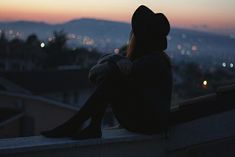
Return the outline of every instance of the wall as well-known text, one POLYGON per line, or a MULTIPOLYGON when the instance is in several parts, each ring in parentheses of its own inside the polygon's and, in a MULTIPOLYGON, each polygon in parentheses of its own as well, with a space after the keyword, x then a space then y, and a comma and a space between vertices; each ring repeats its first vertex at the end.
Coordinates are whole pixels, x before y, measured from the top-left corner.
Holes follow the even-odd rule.
POLYGON ((21 109, 25 116, 32 119, 34 123, 33 125, 34 131, 33 135, 39 135, 39 133, 43 130, 45 130, 53 128, 69 118, 78 110, 78 108, 74 108, 69 106, 69 105, 54 101, 49 100, 41 97, 31 95, 17 94, 10 93, 4 92, 0 92, 0 107, 16 108, 21 109))

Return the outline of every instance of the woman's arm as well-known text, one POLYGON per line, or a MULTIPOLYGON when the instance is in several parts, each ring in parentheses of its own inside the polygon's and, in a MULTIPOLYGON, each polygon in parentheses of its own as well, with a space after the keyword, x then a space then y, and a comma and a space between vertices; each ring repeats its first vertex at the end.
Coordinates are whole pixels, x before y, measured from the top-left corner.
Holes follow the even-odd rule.
POLYGON ((104 56, 100 59, 99 60, 95 66, 93 66, 89 72, 89 77, 90 81, 94 83, 98 83, 106 77, 112 75, 119 73, 123 75, 124 76, 130 74, 132 67, 132 62, 127 58, 123 56, 115 54, 109 54, 104 56))

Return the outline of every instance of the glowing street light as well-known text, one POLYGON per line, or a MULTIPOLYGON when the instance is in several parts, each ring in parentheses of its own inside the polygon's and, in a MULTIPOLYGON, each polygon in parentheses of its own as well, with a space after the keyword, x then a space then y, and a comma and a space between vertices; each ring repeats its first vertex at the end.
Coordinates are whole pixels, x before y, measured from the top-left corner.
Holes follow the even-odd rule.
POLYGON ((45 43, 43 41, 40 45, 41 48, 44 48, 45 47, 45 43))
POLYGON ((222 64, 222 67, 226 67, 226 63, 224 61, 222 64))
POLYGON ((230 63, 230 68, 233 68, 234 66, 234 64, 232 63, 230 63))
POLYGON ((204 86, 207 86, 208 84, 207 80, 204 80, 203 83, 204 86))

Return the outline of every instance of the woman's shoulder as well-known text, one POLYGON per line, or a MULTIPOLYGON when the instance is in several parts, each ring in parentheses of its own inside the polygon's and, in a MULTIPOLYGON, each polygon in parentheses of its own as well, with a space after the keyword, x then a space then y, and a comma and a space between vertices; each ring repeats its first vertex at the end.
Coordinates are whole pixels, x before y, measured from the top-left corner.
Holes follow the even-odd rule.
POLYGON ((162 57, 160 53, 156 52, 151 52, 153 53, 149 53, 145 55, 143 55, 143 56, 139 58, 134 61, 136 63, 154 63, 152 64, 156 63, 160 63, 158 62, 162 60, 162 57))
POLYGON ((138 59, 137 59, 133 62, 133 66, 137 68, 135 69, 143 69, 145 71, 152 70, 156 71, 157 69, 161 70, 166 69, 164 70, 169 69, 171 69, 171 65, 169 57, 168 57, 166 53, 165 55, 163 51, 162 54, 157 52, 158 53, 151 53, 143 56, 138 59))
POLYGON ((153 53, 150 53, 148 56, 147 54, 145 59, 151 61, 149 62, 153 61, 152 62, 161 64, 168 63, 166 64, 170 63, 170 59, 168 55, 166 54, 168 53, 162 52, 157 52, 153 53))
POLYGON ((111 53, 103 55, 98 61, 98 64, 101 64, 105 62, 113 62, 113 63, 118 61, 122 59, 126 59, 127 58, 123 56, 118 54, 111 53))

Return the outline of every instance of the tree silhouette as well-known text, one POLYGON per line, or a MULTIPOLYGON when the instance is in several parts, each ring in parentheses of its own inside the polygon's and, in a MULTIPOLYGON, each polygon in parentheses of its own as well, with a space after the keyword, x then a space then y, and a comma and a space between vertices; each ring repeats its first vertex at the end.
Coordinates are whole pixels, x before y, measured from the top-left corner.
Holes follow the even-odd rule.
POLYGON ((73 59, 73 63, 80 66, 82 68, 89 68, 95 64, 96 64, 97 60, 101 57, 101 53, 100 53, 96 50, 95 49, 91 50, 84 48, 76 48, 73 52, 74 55, 72 61, 73 59))
POLYGON ((27 60, 30 61, 31 61, 39 68, 43 65, 47 56, 47 55, 44 50, 40 47, 41 42, 38 38, 36 34, 32 34, 28 36, 25 42, 25 55, 27 56, 27 60))
POLYGON ((65 32, 62 30, 60 31, 54 31, 53 34, 53 39, 52 41, 48 43, 48 47, 55 51, 60 52, 61 52, 65 49, 67 49, 67 45, 66 44, 67 40, 67 36, 65 32))
POLYGON ((57 68, 58 66, 65 65, 77 65, 81 67, 82 68, 88 68, 95 64, 99 57, 100 57, 100 53, 97 50, 84 48, 78 48, 71 50, 73 49, 68 48, 66 44, 67 40, 67 37, 66 32, 65 34, 63 30, 58 32, 56 30, 54 33, 53 40, 46 45, 45 49, 48 56, 45 64, 46 66, 46 68, 57 68))
POLYGON ((33 47, 39 47, 40 45, 40 41, 37 36, 36 34, 32 34, 28 36, 26 40, 26 44, 29 45, 33 47))
POLYGON ((0 57, 4 57, 3 58, 7 57, 8 45, 8 41, 5 35, 5 32, 3 31, 1 32, 0 41, 0 57))
POLYGON ((48 45, 46 47, 46 51, 48 55, 48 57, 46 61, 45 66, 48 68, 55 68, 59 66, 59 65, 63 65, 68 64, 69 60, 69 54, 68 52, 69 50, 66 45, 67 37, 63 30, 62 30, 58 32, 56 30, 53 34, 54 36, 52 41, 48 43, 48 45))
POLYGON ((24 52, 25 52, 24 49, 25 49, 24 45, 24 41, 18 38, 16 38, 12 40, 9 43, 9 50, 8 57, 16 59, 20 59, 22 60, 26 59, 27 56, 26 55, 24 52))

